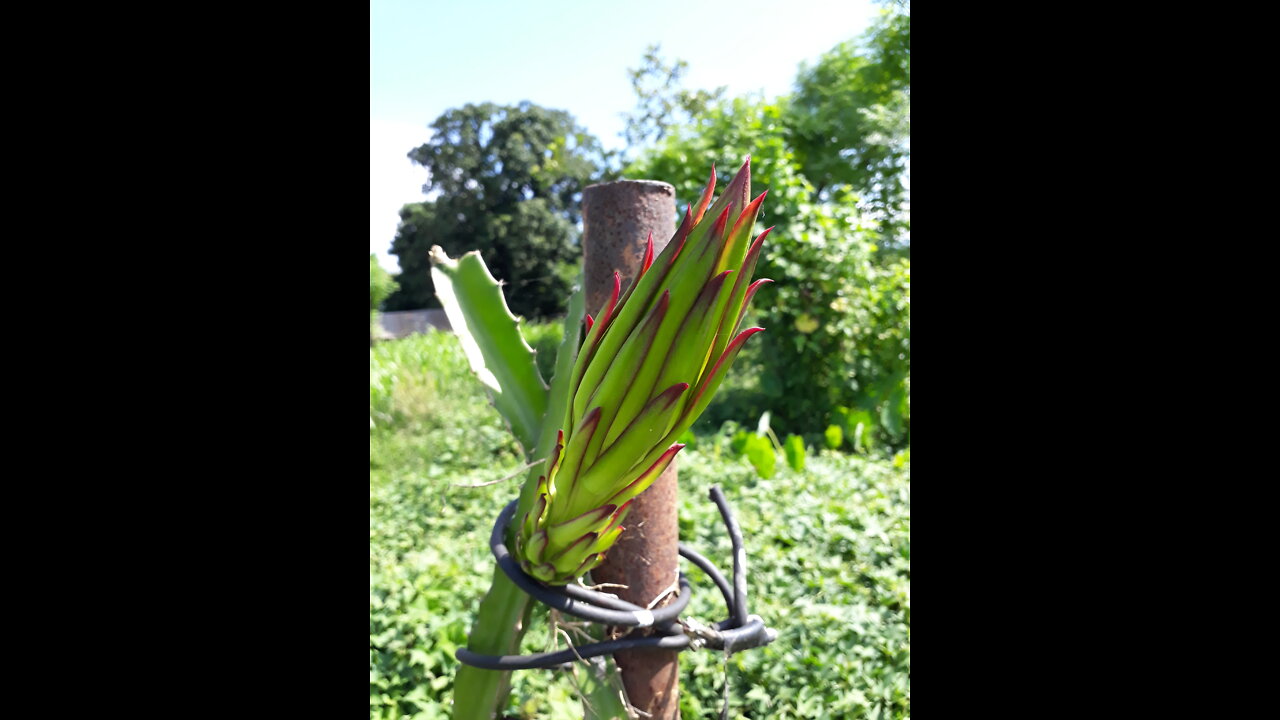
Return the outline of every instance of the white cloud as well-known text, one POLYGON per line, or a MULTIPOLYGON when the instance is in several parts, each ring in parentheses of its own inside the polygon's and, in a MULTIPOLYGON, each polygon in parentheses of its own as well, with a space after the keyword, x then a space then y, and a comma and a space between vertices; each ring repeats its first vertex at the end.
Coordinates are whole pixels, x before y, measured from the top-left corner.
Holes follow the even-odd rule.
POLYGON ((404 204, 424 200, 422 188, 428 177, 426 170, 407 158, 409 152, 429 139, 431 132, 425 125, 370 119, 370 252, 378 255, 380 265, 392 272, 399 272, 398 259, 388 254, 399 220, 399 210, 404 204))

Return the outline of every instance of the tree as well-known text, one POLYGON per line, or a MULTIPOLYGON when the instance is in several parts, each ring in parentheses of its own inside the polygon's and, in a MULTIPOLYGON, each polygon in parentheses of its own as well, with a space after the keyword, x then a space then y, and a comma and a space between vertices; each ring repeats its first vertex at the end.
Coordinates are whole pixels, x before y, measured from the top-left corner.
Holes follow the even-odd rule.
POLYGON ((908 194, 904 182, 909 154, 910 116, 910 20, 908 4, 893 4, 899 10, 887 10, 860 41, 845 41, 823 55, 813 67, 802 66, 785 117, 802 174, 822 193, 841 185, 849 187, 861 197, 868 214, 880 223, 882 237, 892 245, 909 237, 909 221, 906 211, 908 194))
POLYGON ((477 249, 496 278, 504 282, 506 299, 514 313, 534 318, 551 316, 563 310, 576 272, 581 189, 605 176, 608 158, 596 138, 577 125, 572 115, 525 102, 513 107, 487 103, 448 110, 432 124, 432 140, 410 152, 409 157, 430 172, 424 191, 431 199, 404 206, 391 253, 397 255, 402 272, 398 277, 401 289, 387 301, 387 309, 439 307, 430 278, 428 255, 431 245, 440 245, 451 257, 477 249))
POLYGON ((721 86, 712 91, 702 90, 691 91, 680 86, 689 64, 678 58, 669 66, 659 57, 660 45, 649 45, 638 69, 627 69, 638 104, 633 112, 623 114, 626 124, 623 135, 629 147, 633 149, 648 147, 663 140, 673 127, 693 122, 724 97, 726 86, 721 86))

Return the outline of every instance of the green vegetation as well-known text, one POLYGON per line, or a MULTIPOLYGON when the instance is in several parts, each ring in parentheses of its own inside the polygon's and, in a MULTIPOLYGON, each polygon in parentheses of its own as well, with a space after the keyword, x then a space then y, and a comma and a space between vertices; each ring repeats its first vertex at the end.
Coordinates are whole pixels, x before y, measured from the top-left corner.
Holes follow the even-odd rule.
MULTIPOLYGON (((903 718, 909 716, 910 683, 909 454, 854 456, 808 446, 800 473, 779 461, 770 479, 759 478, 749 459, 735 455, 730 432, 699 433, 681 455, 681 537, 725 568, 731 567, 730 545, 706 490, 718 483, 727 491, 748 541, 752 609, 781 633, 769 647, 733 656, 728 660, 733 718, 903 718)), ((522 468, 520 451, 468 368, 457 338, 450 334, 434 332, 377 345, 370 352, 370 718, 448 718, 456 662, 452 652, 462 646, 493 568, 486 540, 497 510, 517 493, 523 473, 485 488, 462 487, 501 479, 522 468)), ((516 671, 506 714, 517 718, 556 720, 582 717, 582 707, 567 680, 550 671, 516 671)), ((718 715, 725 669, 724 655, 703 651, 681 654, 683 717, 702 718, 718 715)), ((724 618, 723 602, 707 577, 686 564, 696 592, 686 615, 707 622, 724 618)), ((549 377, 561 327, 551 324, 522 326, 545 377, 549 377)), ((522 652, 546 650, 550 641, 544 613, 535 612, 522 652)), ((786 457, 796 454, 794 439, 786 438, 786 457)))
POLYGON ((401 222, 390 251, 399 258, 401 290, 388 300, 388 309, 413 309, 439 306, 429 272, 428 253, 432 245, 440 245, 451 258, 477 249, 494 275, 505 283, 504 294, 513 313, 535 319, 562 313, 577 271, 581 188, 603 177, 605 157, 596 138, 580 128, 570 114, 525 102, 511 107, 485 103, 449 110, 432 124, 432 140, 408 153, 410 158, 428 171, 424 192, 438 193, 438 198, 402 207, 401 222))
POLYGON ((396 290, 398 286, 387 271, 381 267, 375 254, 370 253, 370 330, 372 335, 377 319, 377 312, 386 298, 396 290))
POLYGON ((679 86, 684 63, 665 64, 652 47, 632 75, 638 106, 628 117, 627 136, 640 151, 624 170, 624 177, 661 179, 675 185, 679 204, 693 201, 705 181, 702 167, 717 162, 723 175, 739 157, 752 155, 754 189, 769 191, 760 223, 774 226, 756 274, 776 281, 763 289, 748 320, 769 330, 745 349, 738 361, 745 369, 723 387, 719 412, 708 411, 699 429, 706 431, 728 420, 750 419, 772 410, 777 429, 819 442, 829 425, 842 425, 849 413, 868 413, 865 443, 846 436, 847 448, 867 448, 872 440, 884 447, 904 448, 910 445, 910 228, 906 186, 910 107, 910 18, 907 3, 893 4, 863 37, 840 44, 797 73, 796 93, 770 100, 759 96, 726 97, 722 89, 694 93, 679 86))
POLYGON ((577 269, 581 188, 616 177, 658 179, 675 185, 680 206, 694 202, 706 181, 705 168, 719 162, 723 180, 747 154, 753 157, 755 189, 770 191, 760 223, 775 226, 756 273, 777 281, 764 289, 747 320, 771 330, 745 347, 737 364, 751 368, 726 382, 720 393, 726 398, 704 416, 699 431, 773 410, 778 431, 821 444, 829 425, 843 426, 850 413, 866 413, 871 420, 858 435, 844 428, 840 446, 853 449, 910 447, 910 232, 908 181, 910 110, 910 4, 893 1, 865 35, 839 44, 797 71, 794 92, 780 97, 728 96, 725 89, 694 90, 681 87, 688 64, 661 59, 657 45, 648 48, 638 68, 628 71, 637 104, 626 116, 626 149, 610 154, 567 113, 526 102, 510 107, 481 102, 450 110, 432 123, 432 140, 409 153, 427 172, 425 189, 436 197, 404 207, 392 250, 401 260, 400 290, 386 300, 388 310, 438 306, 427 265, 429 247, 439 244, 452 258, 476 248, 499 281, 512 312, 533 319, 562 316, 577 269))
MULTIPOLYGON (((742 324, 769 329, 742 351, 701 420, 680 435, 680 537, 728 570, 730 541, 706 492, 719 483, 737 510, 750 558, 751 609, 780 633, 774 644, 728 658, 705 650, 681 654, 683 718, 718 717, 725 678, 730 679, 731 718, 907 718, 910 714, 910 227, 909 215, 910 3, 894 1, 866 35, 840 44, 797 72, 793 94, 774 98, 681 88, 687 64, 664 61, 652 46, 630 78, 638 102, 627 118, 625 150, 610 154, 567 113, 534 105, 469 104, 446 112, 432 124, 432 140, 409 153, 425 169, 428 200, 404 206, 392 251, 400 260, 399 290, 371 258, 371 332, 376 310, 440 306, 427 259, 433 244, 454 258, 477 248, 512 312, 536 320, 563 316, 578 269, 581 189, 620 175, 675 184, 679 209, 698 200, 710 164, 718 164, 722 183, 747 154, 752 158, 754 191, 769 190, 759 226, 774 226, 754 275, 769 278, 742 324)), ((522 488, 528 460, 511 431, 550 452, 548 426, 535 428, 528 354, 508 327, 502 343, 476 346, 488 363, 519 357, 520 377, 491 377, 508 394, 495 409, 465 358, 457 335, 435 332, 370 347, 370 718, 444 718, 475 715, 505 696, 506 677, 460 672, 453 652, 468 642, 480 652, 549 650, 559 640, 545 609, 515 602, 511 592, 494 592, 479 610, 495 571, 486 543, 494 516, 522 488)), ((584 707, 566 677, 550 670, 513 672, 503 720, 581 718, 584 707)), ((519 327, 542 379, 553 380, 563 325, 537 322, 519 327)), ((685 617, 711 623, 726 615, 719 594, 697 568, 685 566, 696 588, 685 617)), ((471 319, 454 328, 466 340, 471 319)))
MULTIPOLYGON (((881 259, 872 232, 857 213, 856 204, 846 188, 833 189, 831 201, 821 201, 811 183, 800 175, 782 129, 783 108, 775 104, 739 98, 712 109, 697 125, 676 131, 656 150, 642 156, 625 173, 630 177, 662 178, 676 186, 677 198, 695 199, 706 180, 697 169, 729 157, 753 156, 753 187, 769 191, 762 222, 774 226, 756 273, 776 282, 761 289, 748 320, 769 330, 744 351, 740 363, 756 365, 757 371, 738 375, 754 382, 726 386, 724 392, 735 399, 728 404, 730 415, 708 414, 710 424, 774 411, 778 429, 799 433, 821 433, 840 407, 858 407, 878 414, 908 381, 910 349, 910 260, 897 258, 881 259)), ((903 447, 909 443, 909 413, 894 426, 896 433, 884 432, 889 443, 903 447)))
POLYGON ((862 199, 866 211, 879 222, 881 239, 892 247, 900 244, 909 230, 906 208, 906 162, 909 156, 910 112, 910 16, 906 12, 885 13, 861 39, 846 41, 827 52, 812 66, 801 66, 796 82, 796 91, 786 104, 785 120, 791 145, 795 150, 800 171, 821 194, 826 188, 850 186, 862 199))

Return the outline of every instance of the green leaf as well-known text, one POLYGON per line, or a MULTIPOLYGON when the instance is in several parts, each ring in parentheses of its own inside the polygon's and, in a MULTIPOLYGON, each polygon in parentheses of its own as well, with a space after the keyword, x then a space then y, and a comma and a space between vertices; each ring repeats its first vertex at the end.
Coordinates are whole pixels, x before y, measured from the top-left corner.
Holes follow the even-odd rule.
POLYGON ((846 427, 856 452, 867 453, 873 447, 872 432, 875 425, 871 414, 866 409, 848 412, 846 427))
MULTIPOLYGON (((486 654, 513 654, 517 652, 530 617, 531 598, 516 586, 500 568, 495 567, 491 587, 480 603, 468 640, 468 647, 475 652, 486 654)), ((510 672, 485 670, 460 663, 455 676, 453 718, 459 720, 474 718, 492 717, 506 702, 510 687, 510 672)))
POLYGON ((828 426, 824 434, 827 447, 831 449, 837 449, 843 444, 843 432, 839 426, 834 424, 828 426))
MULTIPOLYGON (((433 248, 433 280, 451 323, 462 344, 472 369, 484 381, 483 368, 505 393, 495 392, 487 382, 496 407, 504 415, 530 461, 549 456, 557 438, 558 421, 546 422, 546 418, 562 418, 567 411, 569 380, 579 345, 584 303, 581 288, 571 297, 562 344, 558 353, 552 385, 549 393, 536 368, 533 352, 521 337, 497 285, 477 253, 467 253, 457 261, 450 260, 440 248, 433 248), (516 430, 517 420, 523 426, 527 440, 516 430), (507 356, 518 361, 507 365, 507 356), (522 395, 532 398, 521 404, 522 395)), ((502 570, 495 568, 492 582, 477 611, 467 645, 473 651, 488 654, 511 654, 517 652, 531 613, 531 598, 511 582, 502 570)), ((460 664, 455 677, 453 718, 493 717, 506 702, 510 686, 510 671, 488 671, 460 664)), ((540 464, 531 468, 521 492, 517 518, 530 508, 537 493, 537 477, 543 469, 540 464)))
POLYGON ((687 429, 677 438, 676 442, 683 444, 692 449, 698 447, 698 439, 691 429, 687 429))
POLYGON ((773 445, 767 437, 759 435, 751 435, 747 440, 745 450, 748 460, 755 469, 758 476, 765 479, 771 478, 776 473, 776 455, 773 445))
POLYGON ((455 260, 449 258, 439 246, 433 246, 431 253, 433 283, 454 332, 459 338, 472 370, 487 389, 495 405, 526 453, 536 446, 539 428, 548 405, 548 390, 538 372, 533 351, 524 340, 518 329, 519 320, 509 311, 498 282, 492 276, 478 252, 470 252, 455 260))
POLYGON ((805 450, 803 440, 799 435, 788 435, 784 443, 784 450, 788 465, 796 472, 803 472, 805 464, 805 450))
POLYGON ((881 413, 881 421, 886 430, 895 437, 900 437, 905 430, 903 420, 907 410, 906 403, 906 388, 900 381, 884 404, 881 413))
MULTIPOLYGON (((570 298, 567 314, 564 321, 563 339, 557 354, 555 370, 548 396, 548 407, 545 415, 546 421, 542 423, 538 443, 529 460, 548 458, 552 452, 557 440, 560 422, 569 412, 571 380, 580 349, 585 303, 584 290, 579 276, 576 290, 570 298)), ((538 476, 547 473, 544 465, 540 464, 531 468, 522 489, 516 517, 520 517, 532 507, 537 494, 538 476)))

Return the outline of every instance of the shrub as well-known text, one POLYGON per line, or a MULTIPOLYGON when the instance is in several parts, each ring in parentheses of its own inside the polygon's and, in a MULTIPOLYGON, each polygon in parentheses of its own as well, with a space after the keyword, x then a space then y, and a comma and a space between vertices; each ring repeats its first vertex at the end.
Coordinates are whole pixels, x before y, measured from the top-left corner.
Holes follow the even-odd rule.
POLYGON ((378 262, 376 255, 371 253, 370 258, 370 331, 372 335, 376 326, 377 312, 385 300, 397 289, 398 285, 388 272, 382 268, 378 262))

